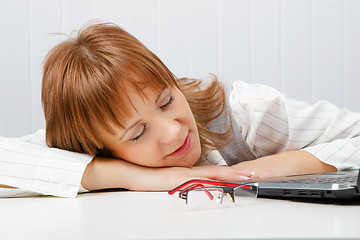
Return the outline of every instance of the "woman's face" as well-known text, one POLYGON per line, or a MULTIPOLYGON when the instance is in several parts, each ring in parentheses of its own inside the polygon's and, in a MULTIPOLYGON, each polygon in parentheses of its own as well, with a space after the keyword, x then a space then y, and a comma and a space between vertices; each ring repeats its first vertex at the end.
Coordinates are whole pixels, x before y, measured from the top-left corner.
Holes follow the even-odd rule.
POLYGON ((132 112, 132 116, 125 121, 124 128, 114 127, 116 134, 112 135, 101 128, 97 128, 97 132, 105 148, 111 152, 114 157, 120 158, 139 165, 154 167, 179 166, 186 167, 190 167, 194 165, 200 157, 201 151, 200 141, 198 131, 195 120, 186 99, 180 90, 175 87, 169 87, 156 92, 148 88, 144 89, 145 97, 141 97, 136 91, 128 91, 131 100, 135 108, 132 112))

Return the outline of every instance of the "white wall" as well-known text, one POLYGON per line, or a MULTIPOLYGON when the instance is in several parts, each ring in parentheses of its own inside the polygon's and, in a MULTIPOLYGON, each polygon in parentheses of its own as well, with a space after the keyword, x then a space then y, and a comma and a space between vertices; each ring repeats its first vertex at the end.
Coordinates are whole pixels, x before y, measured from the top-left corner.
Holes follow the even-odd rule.
POLYGON ((135 35, 160 57, 177 76, 203 77, 213 72, 226 81, 238 79, 253 83, 264 83, 272 86, 295 98, 312 102, 321 99, 326 99, 355 111, 360 111, 358 96, 360 92, 360 1, 355 0, 171 0, 0 0, 0 136, 14 137, 24 135, 44 127, 44 123, 40 100, 42 60, 49 49, 64 38, 50 33, 70 33, 92 18, 115 22, 135 35))

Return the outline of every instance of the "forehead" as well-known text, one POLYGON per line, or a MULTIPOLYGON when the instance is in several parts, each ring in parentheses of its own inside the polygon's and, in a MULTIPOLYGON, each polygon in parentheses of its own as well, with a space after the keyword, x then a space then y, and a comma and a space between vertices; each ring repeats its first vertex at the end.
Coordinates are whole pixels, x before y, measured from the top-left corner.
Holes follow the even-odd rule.
POLYGON ((131 109, 137 111, 136 107, 140 105, 146 105, 150 103, 155 101, 167 87, 163 85, 163 87, 156 88, 150 87, 145 87, 141 89, 128 88, 127 91, 126 89, 128 95, 127 100, 128 104, 133 107, 131 109))
POLYGON ((156 88, 147 86, 144 86, 140 88, 128 87, 126 89, 126 98, 124 102, 127 107, 126 106, 127 110, 128 113, 126 117, 122 119, 123 125, 122 127, 123 129, 125 124, 129 121, 135 117, 144 110, 150 105, 155 103, 161 95, 166 88, 169 88, 166 86, 160 86, 156 88))
POLYGON ((94 122, 94 129, 99 133, 104 131, 111 135, 116 135, 119 130, 123 130, 127 128, 132 122, 138 120, 142 116, 138 116, 143 112, 152 104, 154 104, 156 100, 166 87, 157 88, 147 87, 137 88, 131 87, 127 87, 117 94, 122 95, 116 104, 112 104, 111 108, 112 114, 104 115, 102 117, 103 121, 94 122))

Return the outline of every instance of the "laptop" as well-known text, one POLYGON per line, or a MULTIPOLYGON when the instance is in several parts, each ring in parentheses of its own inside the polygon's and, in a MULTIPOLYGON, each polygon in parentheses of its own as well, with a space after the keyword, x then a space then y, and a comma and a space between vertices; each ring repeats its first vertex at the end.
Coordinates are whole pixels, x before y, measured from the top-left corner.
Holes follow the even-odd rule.
POLYGON ((297 198, 320 199, 353 199, 360 198, 360 170, 347 170, 349 171, 328 172, 330 173, 313 174, 295 175, 278 178, 268 178, 259 181, 259 197, 284 198, 297 198))

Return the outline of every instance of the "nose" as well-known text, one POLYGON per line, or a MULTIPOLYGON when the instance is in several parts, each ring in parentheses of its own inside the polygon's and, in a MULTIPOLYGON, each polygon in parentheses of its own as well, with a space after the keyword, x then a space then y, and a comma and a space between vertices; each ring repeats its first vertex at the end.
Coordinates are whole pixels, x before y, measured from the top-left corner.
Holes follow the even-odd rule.
POLYGON ((158 129, 160 129, 160 134, 159 143, 164 145, 168 145, 173 143, 177 141, 179 141, 179 137, 181 136, 181 126, 180 122, 176 119, 170 118, 159 118, 157 122, 158 126, 158 129))

